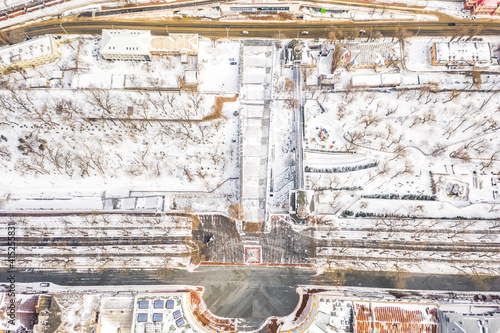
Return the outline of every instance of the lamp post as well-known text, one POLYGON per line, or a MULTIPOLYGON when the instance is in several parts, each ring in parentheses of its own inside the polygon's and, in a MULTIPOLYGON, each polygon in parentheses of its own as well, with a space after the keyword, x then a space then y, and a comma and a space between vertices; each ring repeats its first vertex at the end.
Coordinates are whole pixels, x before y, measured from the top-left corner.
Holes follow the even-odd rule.
POLYGON ((281 40, 281 33, 282 29, 278 29, 279 35, 279 40, 281 40))
POLYGON ((229 38, 229 37, 228 33, 230 28, 228 27, 226 27, 227 37, 228 40, 229 38))
POLYGON ((169 35, 168 26, 166 26, 166 31, 167 35, 169 35))
POLYGON ((419 25, 418 30, 415 36, 419 36, 418 35, 420 31, 420 27, 419 25))

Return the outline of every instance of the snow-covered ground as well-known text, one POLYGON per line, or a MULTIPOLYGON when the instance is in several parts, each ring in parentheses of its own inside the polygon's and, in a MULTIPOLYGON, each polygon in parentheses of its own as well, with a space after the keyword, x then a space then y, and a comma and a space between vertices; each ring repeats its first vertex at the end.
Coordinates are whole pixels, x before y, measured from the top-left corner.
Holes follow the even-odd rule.
POLYGON ((225 93, 238 94, 240 89, 239 75, 240 61, 240 45, 238 41, 230 41, 226 40, 213 42, 208 39, 200 39, 200 51, 198 61, 200 68, 200 73, 198 77, 199 83, 199 91, 209 93, 225 93))
MULTIPOLYGON (((108 215, 89 214, 85 215, 54 216, 4 217, 0 218, 0 230, 6 234, 9 226, 14 226, 17 240, 16 253, 16 267, 23 268, 57 269, 65 271, 88 269, 121 268, 134 268, 145 267, 152 268, 175 267, 185 267, 189 265, 190 260, 187 255, 190 251, 192 246, 185 242, 191 235, 193 220, 189 218, 177 216, 123 215, 118 214, 108 215), (121 244, 118 239, 130 239, 156 238, 163 240, 158 243, 142 243, 138 241, 131 241, 121 244), (36 242, 29 239, 40 239, 40 237, 50 240, 46 242, 36 242)), ((0 254, 6 255, 7 249, 1 248, 0 254)))
MULTIPOLYGON (((331 74, 332 45, 325 41, 303 42, 302 83, 284 51, 290 41, 236 41, 200 39, 199 55, 182 62, 180 56, 154 56, 152 62, 108 62, 99 57, 100 37, 70 36, 59 43, 62 60, 5 76, 5 89, 0 91, 0 104, 5 111, 0 114, 0 172, 0 210, 105 210, 145 212, 182 211, 227 213, 229 205, 243 201, 248 218, 260 220, 264 213, 287 215, 290 190, 296 185, 296 125, 303 125, 306 190, 315 190, 318 269, 334 257, 339 267, 443 273, 498 273, 498 252, 490 243, 496 243, 500 202, 498 114, 500 99, 495 87, 500 81, 495 64, 488 72, 445 71, 429 65, 430 38, 414 38, 405 43, 404 67, 398 58, 399 45, 382 40, 350 42, 348 46, 362 50, 392 50, 395 59, 381 69, 382 75, 401 75, 403 84, 395 87, 350 88, 353 76, 381 75, 368 68, 348 72, 344 67, 331 74), (50 88, 27 88, 27 78, 50 78, 50 88), (196 90, 181 84, 189 71, 197 71, 199 83, 196 90), (331 75, 336 86, 318 84, 319 75, 331 75), (293 112, 298 102, 304 103, 304 124, 293 112), (302 87, 303 101, 295 101, 297 84, 302 87), (419 79, 409 85, 405 78, 417 75, 419 79), (400 247, 390 249, 390 242, 400 247)), ((57 237, 72 233, 92 236, 159 235, 190 237, 185 231, 146 230, 141 227, 134 231, 112 225, 93 228, 102 222, 84 222, 82 231, 70 224, 49 225, 39 220, 26 222, 20 236, 57 237)), ((148 254, 127 265, 161 265, 161 252, 174 257, 177 265, 187 265, 187 259, 177 254, 193 250, 189 245, 168 242, 161 246, 146 245, 148 254)), ((99 267, 105 257, 118 257, 119 249, 106 245, 99 249, 100 260, 88 266, 99 267)), ((53 251, 62 254, 72 250, 64 247, 39 250, 41 256, 31 259, 38 264, 53 251)), ((85 267, 87 258, 53 263, 65 267, 85 267)), ((498 37, 487 37, 492 47, 498 43, 498 37)), ((28 257, 32 249, 28 247, 19 250, 28 257)))
MULTIPOLYGON (((145 63, 127 62, 109 62, 101 59, 98 53, 100 38, 73 36, 59 46, 62 60, 8 76, 9 90, 0 90, 0 103, 6 111, 1 114, 2 134, 0 145, 2 176, 0 182, 2 194, 12 192, 30 194, 50 191, 54 196, 70 194, 76 190, 85 192, 156 191, 213 191, 230 178, 238 176, 237 161, 237 119, 233 114, 238 108, 237 96, 238 86, 237 66, 230 65, 227 55, 238 43, 210 45, 209 41, 201 44, 210 51, 199 56, 202 61, 207 58, 211 61, 198 69, 201 80, 207 79, 204 90, 188 89, 181 91, 164 91, 160 81, 184 76, 185 70, 197 70, 196 59, 190 56, 188 64, 181 64, 180 56, 155 56, 153 61, 145 63), (225 60, 224 65, 235 72, 221 78, 221 87, 209 88, 208 78, 218 70, 225 71, 225 67, 212 68, 214 58, 225 60), (122 86, 99 88, 99 82, 125 77, 136 77, 135 87, 126 90, 122 86), (50 79, 52 89, 25 89, 28 77, 40 77, 50 79), (53 79, 55 71, 63 71, 63 79, 53 79)), ((234 187, 221 186, 218 193, 233 196, 234 187)), ((226 207, 219 207, 219 211, 225 211, 226 207)), ((238 57, 237 49, 232 56, 238 57)))
MULTIPOLYGON (((326 112, 306 108, 306 149, 312 149, 311 153, 306 155, 306 165, 312 188, 329 189, 340 187, 363 187, 363 194, 435 195, 440 202, 421 202, 424 208, 422 216, 443 217, 467 216, 472 217, 495 217, 495 213, 488 213, 487 208, 500 200, 494 193, 497 185, 492 185, 492 172, 498 167, 497 152, 500 148, 496 133, 497 110, 500 100, 490 92, 442 92, 422 89, 383 93, 359 92, 332 93, 325 95, 322 104, 326 112), (458 196, 446 192, 446 184, 460 180, 468 195, 458 196), (324 142, 318 137, 321 130, 325 130, 330 134, 324 142), (450 209, 444 209, 442 205, 450 205, 450 209), (360 171, 350 172, 354 167, 360 171), (462 208, 473 205, 470 210, 462 208), (433 190, 431 182, 436 183, 433 190)), ((390 211, 391 200, 378 200, 373 207, 377 213, 390 211)), ((404 209, 399 200, 394 209, 404 209)))

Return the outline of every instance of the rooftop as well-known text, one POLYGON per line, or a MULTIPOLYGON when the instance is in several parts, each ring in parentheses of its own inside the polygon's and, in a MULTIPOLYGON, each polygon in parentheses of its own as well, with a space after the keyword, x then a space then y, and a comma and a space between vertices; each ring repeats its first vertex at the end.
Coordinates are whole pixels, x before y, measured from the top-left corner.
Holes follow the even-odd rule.
POLYGON ((437 60, 470 61, 488 62, 491 61, 490 47, 488 42, 450 42, 448 43, 444 42, 442 43, 435 43, 436 51, 436 56, 437 60))
POLYGON ((372 332, 376 333, 387 332, 399 333, 400 332, 423 332, 436 333, 438 329, 437 304, 412 304, 408 303, 399 305, 383 302, 353 301, 354 317, 354 333, 372 332))
POLYGON ((149 45, 151 38, 151 34, 149 30, 110 30, 104 29, 102 32, 101 53, 120 54, 128 54, 143 55, 149 53, 149 45))
POLYGON ((198 34, 169 34, 169 36, 163 37, 152 37, 150 44, 150 50, 153 52, 171 52, 173 51, 183 53, 190 53, 197 54, 199 45, 198 44, 198 34))
POLYGON ((29 40, 24 42, 13 45, 7 46, 0 49, 0 68, 5 67, 11 66, 18 62, 22 61, 26 61, 47 55, 51 54, 53 51, 52 37, 49 35, 42 37, 38 38, 29 40))

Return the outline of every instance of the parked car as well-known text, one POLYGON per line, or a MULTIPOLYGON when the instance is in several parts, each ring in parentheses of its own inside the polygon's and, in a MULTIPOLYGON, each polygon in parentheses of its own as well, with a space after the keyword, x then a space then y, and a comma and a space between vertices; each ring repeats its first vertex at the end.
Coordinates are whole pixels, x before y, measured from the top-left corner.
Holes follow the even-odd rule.
POLYGON ((233 61, 229 63, 231 64, 229 65, 237 65, 237 62, 233 61))
POLYGON ((303 35, 308 35, 308 31, 301 31, 300 34, 303 35))
POLYGON ((452 22, 453 23, 448 23, 448 26, 456 26, 456 23, 452 22))
POLYGON ((359 34, 363 34, 366 33, 366 30, 362 29, 360 31, 359 29, 359 34))
POLYGON ((213 235, 210 237, 209 237, 207 242, 206 243, 207 246, 211 244, 215 241, 215 236, 213 235))
POLYGON ((40 283, 40 287, 49 287, 50 285, 50 283, 45 282, 41 282, 43 283, 40 283))
POLYGON ((242 31, 242 34, 249 34, 249 32, 247 31, 242 31))

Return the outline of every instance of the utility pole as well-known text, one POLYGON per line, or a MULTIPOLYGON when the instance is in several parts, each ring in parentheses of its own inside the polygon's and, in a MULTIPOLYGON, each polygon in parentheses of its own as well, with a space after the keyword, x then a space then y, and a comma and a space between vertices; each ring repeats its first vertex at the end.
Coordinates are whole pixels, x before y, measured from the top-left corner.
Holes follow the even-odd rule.
POLYGON ((419 36, 418 35, 420 31, 420 27, 419 25, 418 30, 415 36, 419 36))

